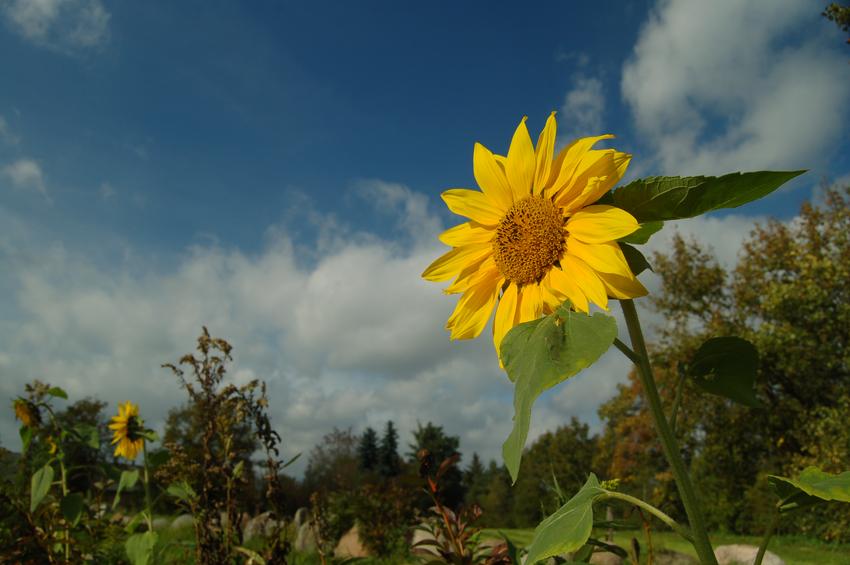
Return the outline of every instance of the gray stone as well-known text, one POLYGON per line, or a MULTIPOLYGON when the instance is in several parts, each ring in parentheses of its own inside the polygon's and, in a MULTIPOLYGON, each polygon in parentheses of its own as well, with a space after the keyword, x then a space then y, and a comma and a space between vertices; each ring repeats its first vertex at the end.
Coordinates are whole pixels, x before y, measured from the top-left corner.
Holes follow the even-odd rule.
POLYGON ((301 552, 312 552, 316 550, 316 541, 314 532, 311 524, 309 521, 303 523, 298 527, 294 547, 295 550, 301 552))
POLYGON ((154 530, 159 530, 167 528, 170 524, 170 519, 163 517, 155 517, 152 521, 152 526, 154 530))
POLYGON ((175 518, 172 522, 170 526, 172 530, 182 529, 192 527, 194 523, 194 517, 190 514, 182 514, 175 518))
POLYGON ((619 556, 613 553, 605 551, 606 552, 594 552, 591 556, 589 563, 596 565, 623 565, 623 559, 619 556))
POLYGON ((243 532, 243 543, 255 538, 262 538, 269 537, 273 532, 278 523, 271 517, 271 512, 264 512, 249 520, 245 526, 243 532))
POLYGON ((663 549, 655 552, 654 555, 654 561, 655 565, 699 565, 698 560, 690 555, 673 551, 671 550, 663 549))
MULTIPOLYGON (((732 544, 728 545, 718 546, 715 550, 715 554, 718 561, 718 565, 752 565, 755 561, 758 550, 756 546, 740 544, 732 544)), ((785 562, 774 553, 767 551, 762 561, 762 565, 785 565, 785 562)))
POLYGON ((296 511, 294 516, 293 523, 296 529, 301 527, 301 525, 307 523, 310 518, 310 514, 308 508, 301 507, 296 511))
POLYGON ((370 555, 368 551, 363 545, 359 537, 358 528, 356 524, 340 539, 334 551, 334 556, 343 558, 354 557, 369 557, 370 555))
POLYGON ((439 557, 439 553, 434 545, 429 544, 417 546, 415 544, 426 541, 434 541, 435 539, 434 535, 428 530, 424 528, 426 524, 422 524, 413 530, 413 533, 411 541, 411 547, 420 555, 424 554, 433 555, 439 557))

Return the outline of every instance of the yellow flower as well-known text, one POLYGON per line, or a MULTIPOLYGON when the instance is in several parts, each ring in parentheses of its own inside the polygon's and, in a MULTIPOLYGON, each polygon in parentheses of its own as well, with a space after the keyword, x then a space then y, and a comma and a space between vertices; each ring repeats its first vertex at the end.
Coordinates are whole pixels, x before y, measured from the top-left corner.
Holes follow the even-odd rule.
POLYGON ((53 455, 56 454, 57 450, 58 450, 58 446, 54 439, 52 437, 48 436, 47 438, 47 442, 49 446, 48 450, 49 454, 53 455))
POLYGON ((37 407, 30 402, 21 398, 16 398, 13 403, 13 406, 16 418, 21 421, 24 426, 28 427, 32 427, 38 424, 40 417, 37 407))
POLYGON ((624 299, 646 295, 647 291, 630 270, 617 241, 640 227, 634 217, 620 208, 595 203, 621 179, 632 156, 612 149, 592 150, 594 143, 614 136, 608 135, 578 139, 566 147, 553 159, 557 122, 552 112, 534 148, 523 118, 516 130, 506 157, 494 154, 477 142, 473 150, 473 173, 481 190, 451 189, 441 195, 451 212, 471 219, 440 234, 440 240, 453 249, 433 262, 421 276, 430 281, 454 280, 445 293, 463 293, 446 325, 453 339, 471 339, 481 334, 494 308, 493 337, 497 352, 506 333, 514 326, 550 313, 567 298, 578 311, 588 312, 590 302, 607 309, 609 297, 624 299))
POLYGON ((118 415, 113 417, 108 427, 113 431, 113 439, 112 444, 118 444, 115 449, 114 454, 117 457, 122 456, 129 460, 134 460, 143 448, 144 439, 142 435, 143 429, 143 423, 139 416, 139 411, 138 406, 128 401, 119 405, 119 411, 118 415))

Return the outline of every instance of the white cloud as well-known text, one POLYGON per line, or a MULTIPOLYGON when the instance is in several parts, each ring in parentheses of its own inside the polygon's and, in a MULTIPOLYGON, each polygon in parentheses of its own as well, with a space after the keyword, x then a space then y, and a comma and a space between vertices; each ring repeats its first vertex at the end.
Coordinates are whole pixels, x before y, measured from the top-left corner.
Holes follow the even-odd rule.
POLYGON ((99 0, 7 0, 2 6, 4 15, 8 23, 25 38, 37 44, 63 50, 85 49, 100 46, 108 40, 110 15, 99 0))
POLYGON ((43 173, 41 168, 35 160, 23 158, 15 161, 2 169, 3 175, 7 177, 15 188, 34 190, 42 195, 49 200, 43 173))
POLYGON ((632 58, 622 67, 622 96, 631 109, 639 135, 649 142, 664 173, 683 174, 718 174, 734 170, 807 168, 825 164, 846 123, 846 101, 850 95, 850 81, 846 73, 846 56, 832 45, 841 45, 822 28, 830 22, 818 22, 819 15, 806 0, 731 1, 661 0, 641 30, 632 58))
POLYGON ((589 136, 598 135, 602 132, 605 103, 602 81, 597 78, 580 76, 574 82, 573 88, 567 92, 561 111, 562 115, 559 121, 559 125, 564 133, 564 137, 570 139, 589 136))
POLYGON ((14 134, 8 124, 7 120, 0 114, 0 141, 11 145, 15 145, 19 142, 19 138, 14 134))

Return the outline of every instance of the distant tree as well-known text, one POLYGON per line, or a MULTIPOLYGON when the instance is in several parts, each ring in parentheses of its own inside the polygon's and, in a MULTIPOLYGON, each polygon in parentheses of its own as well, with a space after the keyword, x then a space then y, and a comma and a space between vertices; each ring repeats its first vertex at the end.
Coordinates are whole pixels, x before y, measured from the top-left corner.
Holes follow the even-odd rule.
POLYGON ((321 491, 327 492, 336 491, 351 492, 359 486, 361 477, 360 464, 357 448, 359 441, 357 437, 350 428, 343 430, 334 427, 333 431, 324 436, 321 443, 315 446, 310 454, 304 477, 305 488, 308 492, 321 491))
POLYGON ((368 426, 361 436, 358 449, 359 460, 361 469, 365 471, 376 471, 379 463, 379 458, 378 437, 376 431, 368 426))
MULTIPOLYGON (((434 467, 431 473, 435 473, 442 461, 458 452, 460 440, 458 436, 448 436, 441 427, 428 422, 425 426, 418 424, 417 428, 413 433, 414 442, 409 445, 411 450, 409 454, 411 463, 417 461, 416 456, 420 450, 427 449, 434 458, 434 467)), ((457 508, 464 500, 464 490, 462 474, 457 465, 453 465, 443 476, 440 481, 440 490, 443 497, 442 502, 451 508, 457 508)))
POLYGON ((401 460, 398 454, 398 434, 392 421, 388 421, 378 451, 378 471, 382 477, 387 478, 398 476, 401 471, 401 460))
POLYGON ((512 488, 510 475, 504 465, 499 465, 491 459, 486 473, 487 483, 486 493, 482 498, 480 503, 483 511, 480 521, 480 525, 493 528, 510 528, 515 526, 512 509, 514 501, 514 493, 512 488))
POLYGON ((484 497, 487 493, 489 478, 486 470, 477 453, 473 453, 472 459, 469 465, 463 472, 462 482, 465 492, 464 503, 468 506, 475 504, 481 505, 484 497))
MULTIPOLYGON (((822 15, 831 21, 835 22, 840 29, 846 33, 850 31, 850 5, 842 5, 836 2, 831 2, 825 9, 822 15)), ((850 38, 848 38, 846 43, 850 44, 850 38)))

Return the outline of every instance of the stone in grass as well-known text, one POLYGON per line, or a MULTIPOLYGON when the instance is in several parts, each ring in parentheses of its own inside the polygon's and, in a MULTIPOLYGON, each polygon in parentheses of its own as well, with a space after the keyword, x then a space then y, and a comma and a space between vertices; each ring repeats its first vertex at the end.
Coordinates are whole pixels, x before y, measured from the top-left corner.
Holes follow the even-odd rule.
POLYGON ((170 520, 165 517, 155 517, 152 521, 152 525, 154 530, 161 530, 167 528, 170 524, 170 520))
POLYGON ((621 557, 611 552, 604 551, 602 552, 594 552, 591 556, 589 563, 596 565, 622 565, 624 562, 621 557))
POLYGON ((181 514, 174 519, 169 527, 173 530, 188 528, 193 526, 194 522, 193 516, 190 514, 181 514))
MULTIPOLYGON (((758 550, 756 546, 740 544, 733 544, 718 546, 715 550, 715 554, 718 561, 718 565, 750 565, 754 563, 758 550)), ((785 565, 785 562, 774 553, 767 551, 762 561, 762 565, 785 565)))
POLYGON ((308 509, 304 507, 300 507, 295 513, 293 521, 295 527, 298 528, 303 524, 307 522, 310 518, 310 514, 308 509))
POLYGON ((297 552, 311 552, 316 550, 316 541, 313 529, 310 522, 305 522, 298 526, 294 547, 297 552))
POLYGON ((370 557, 368 550, 363 545, 360 539, 357 526, 356 525, 340 538, 334 552, 334 556, 344 558, 370 557))
POLYGON ((699 561, 695 558, 687 554, 682 553, 666 549, 656 550, 654 554, 654 561, 655 565, 699 565, 699 561))
POLYGON ((248 521, 243 530, 243 543, 255 538, 264 538, 270 536, 274 530, 276 522, 271 516, 271 512, 265 512, 256 516, 248 521))

